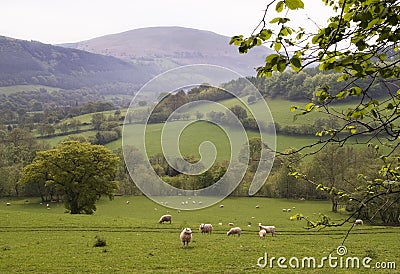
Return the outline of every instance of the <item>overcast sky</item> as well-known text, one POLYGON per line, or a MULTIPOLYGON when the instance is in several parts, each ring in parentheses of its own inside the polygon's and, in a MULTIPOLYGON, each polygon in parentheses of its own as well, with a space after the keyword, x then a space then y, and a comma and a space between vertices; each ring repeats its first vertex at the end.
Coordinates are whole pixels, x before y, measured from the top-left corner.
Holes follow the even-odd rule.
MULTIPOLYGON (((230 36, 240 34, 249 35, 261 19, 267 4, 270 0, 251 0, 247 1, 239 0, 140 0, 92 0, 0 0, 0 35, 27 40, 33 40, 53 44, 82 41, 109 34, 122 32, 138 28, 158 26, 180 26, 212 31, 219 34, 230 36)), ((310 28, 315 26, 307 19, 307 15, 317 23, 324 24, 331 10, 323 5, 322 0, 303 0, 305 4, 305 11, 295 13, 294 20, 295 25, 304 25, 310 28)), ((274 14, 270 14, 268 18, 273 18, 274 14)))

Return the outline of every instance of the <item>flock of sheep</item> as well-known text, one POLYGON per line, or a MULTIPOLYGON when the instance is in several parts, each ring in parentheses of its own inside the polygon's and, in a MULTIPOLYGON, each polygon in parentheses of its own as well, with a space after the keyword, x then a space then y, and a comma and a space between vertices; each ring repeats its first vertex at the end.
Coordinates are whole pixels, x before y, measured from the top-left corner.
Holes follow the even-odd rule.
MULTIPOLYGON (((180 234, 180 239, 183 244, 183 247, 188 247, 189 244, 192 240, 192 232, 191 228, 187 227, 182 230, 180 234)), ((259 237, 261 238, 265 238, 266 234, 270 233, 272 236, 276 236, 276 233, 275 226, 265 226, 260 223, 259 224, 259 237)), ((212 234, 213 228, 212 224, 205 224, 201 223, 199 227, 199 231, 203 234, 212 234)), ((232 227, 227 233, 228 237, 230 235, 236 235, 240 237, 242 231, 240 227, 232 227)), ((164 215, 159 219, 159 223, 161 224, 165 222, 169 222, 171 225, 172 221, 172 216, 168 214, 169 215, 164 215)), ((234 225, 231 223, 229 223, 230 226, 234 225)))
MULTIPOLYGON (((258 234, 260 238, 265 238, 267 234, 271 234, 272 236, 276 236, 276 230, 275 226, 269 225, 271 226, 265 226, 260 223, 258 224, 259 230, 258 234)), ((187 227, 182 230, 180 234, 180 239, 183 244, 183 247, 187 247, 192 240, 192 232, 191 228, 187 227)), ((201 223, 199 227, 199 231, 203 234, 211 234, 213 230, 212 224, 205 224, 201 223)), ((236 235, 240 237, 242 231, 240 227, 232 227, 227 233, 227 235, 236 235)), ((167 222, 172 223, 172 216, 168 214, 162 216, 159 220, 160 224, 167 222)), ((363 220, 357 218, 353 224, 353 226, 363 225, 363 220)), ((290 209, 284 209, 283 212, 290 212, 290 209)), ((230 226, 233 226, 233 223, 229 223, 230 226)))

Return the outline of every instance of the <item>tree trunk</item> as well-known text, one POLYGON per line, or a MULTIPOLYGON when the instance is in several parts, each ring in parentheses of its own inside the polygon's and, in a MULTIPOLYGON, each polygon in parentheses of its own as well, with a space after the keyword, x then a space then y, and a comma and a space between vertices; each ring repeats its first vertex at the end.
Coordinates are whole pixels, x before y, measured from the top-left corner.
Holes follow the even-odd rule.
POLYGON ((333 196, 332 198, 331 196, 332 208, 332 212, 336 212, 335 213, 337 212, 338 203, 337 199, 333 196))
POLYGON ((77 193, 71 192, 70 193, 69 202, 70 214, 79 214, 80 212, 78 202, 78 195, 75 194, 77 193))

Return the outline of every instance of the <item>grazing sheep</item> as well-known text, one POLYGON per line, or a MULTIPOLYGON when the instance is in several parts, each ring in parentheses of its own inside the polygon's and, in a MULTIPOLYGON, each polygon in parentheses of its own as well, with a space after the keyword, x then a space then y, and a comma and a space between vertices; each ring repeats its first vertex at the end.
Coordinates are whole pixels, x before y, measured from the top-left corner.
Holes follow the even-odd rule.
POLYGON ((256 205, 255 208, 257 208, 257 209, 261 207, 258 205, 256 205))
POLYGON ((271 236, 276 236, 275 226, 263 226, 260 222, 259 224, 259 230, 262 231, 260 230, 265 230, 267 234, 268 233, 270 233, 273 235, 271 236))
POLYGON ((192 241, 192 232, 191 228, 184 228, 180 234, 180 240, 182 241, 183 245, 184 248, 186 244, 187 248, 189 243, 190 242, 192 241))
POLYGON ((359 219, 357 219, 356 221, 355 219, 354 226, 360 225, 363 225, 363 220, 359 219))
POLYGON ((11 206, 11 203, 7 202, 6 205, 7 206, 11 206))
POLYGON ((283 212, 286 212, 286 209, 282 209, 283 212))
POLYGON ((264 229, 261 229, 259 232, 259 237, 261 238, 265 238, 265 237, 267 233, 268 232, 264 229))
POLYGON ((239 237, 240 237, 241 231, 242 230, 238 227, 233 227, 235 228, 231 228, 227 233, 228 236, 231 235, 237 234, 238 236, 239 237))
POLYGON ((201 224, 199 228, 200 231, 203 235, 203 233, 207 233, 211 234, 213 229, 212 225, 210 224, 201 224))
POLYGON ((221 222, 219 222, 218 225, 222 226, 224 224, 221 222))
POLYGON ((225 206, 222 204, 218 207, 223 208, 225 206))
POLYGON ((234 223, 228 223, 229 226, 234 226, 234 223))
POLYGON ((172 217, 171 215, 162 215, 159 221, 160 225, 161 224, 165 222, 169 222, 171 225, 172 217))
POLYGON ((288 210, 287 208, 287 212, 291 212, 291 211, 290 207, 288 210))
POLYGON ((129 204, 130 202, 131 201, 126 201, 126 204, 129 204))

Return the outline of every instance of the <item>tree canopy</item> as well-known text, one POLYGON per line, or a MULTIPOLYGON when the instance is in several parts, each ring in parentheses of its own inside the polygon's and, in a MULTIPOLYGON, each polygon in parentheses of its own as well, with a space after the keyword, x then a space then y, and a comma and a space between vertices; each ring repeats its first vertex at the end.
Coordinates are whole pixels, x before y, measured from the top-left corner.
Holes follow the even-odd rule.
MULTIPOLYGON (((377 149, 381 156, 382 164, 377 170, 374 176, 367 176, 360 170, 353 173, 356 179, 362 178, 365 184, 349 190, 309 177, 299 170, 292 170, 291 175, 316 185, 318 189, 325 191, 342 201, 350 203, 356 208, 352 217, 361 216, 362 211, 374 204, 380 204, 374 210, 380 213, 395 208, 397 222, 400 222, 399 202, 400 184, 400 159, 398 149, 400 142, 400 96, 399 81, 400 71, 398 50, 400 34, 400 0, 321 0, 328 6, 332 8, 333 14, 322 28, 321 26, 316 33, 310 33, 302 27, 295 28, 290 26, 291 10, 304 9, 304 3, 300 0, 273 0, 268 3, 263 18, 250 36, 237 35, 231 38, 230 43, 238 46, 239 53, 246 53, 254 47, 265 45, 276 51, 266 57, 265 64, 257 68, 257 76, 266 77, 289 70, 300 72, 310 65, 318 65, 321 71, 334 72, 341 86, 333 88, 326 84, 317 85, 313 98, 304 106, 291 106, 295 118, 313 112, 325 113, 341 121, 334 126, 325 128, 315 133, 321 138, 318 143, 309 144, 308 148, 314 148, 314 153, 327 148, 327 143, 335 143, 342 146, 354 137, 363 137, 364 143, 377 149), (353 99, 347 110, 339 112, 333 108, 333 104, 349 97, 353 99), (281 15, 268 21, 267 19, 272 8, 281 15)), ((335 225, 324 221, 315 225, 335 225)))
POLYGON ((82 213, 91 214, 96 210, 95 202, 103 195, 107 195, 111 200, 118 185, 114 180, 117 170, 119 158, 106 148, 99 145, 93 145, 89 143, 81 143, 77 141, 67 141, 59 144, 56 148, 44 151, 39 151, 31 164, 24 167, 19 183, 24 184, 35 182, 33 183, 43 184, 47 187, 54 187, 55 191, 63 195, 63 200, 67 209, 73 214, 78 214, 82 213))

